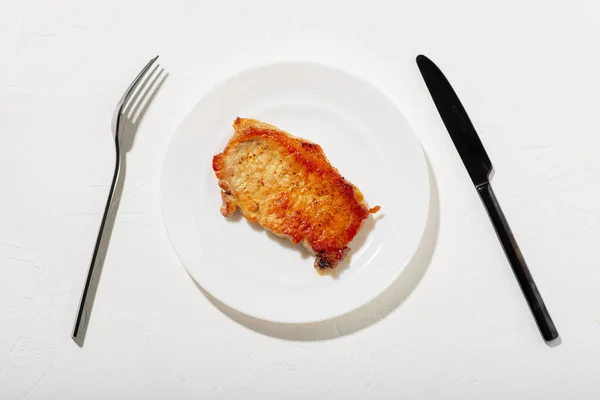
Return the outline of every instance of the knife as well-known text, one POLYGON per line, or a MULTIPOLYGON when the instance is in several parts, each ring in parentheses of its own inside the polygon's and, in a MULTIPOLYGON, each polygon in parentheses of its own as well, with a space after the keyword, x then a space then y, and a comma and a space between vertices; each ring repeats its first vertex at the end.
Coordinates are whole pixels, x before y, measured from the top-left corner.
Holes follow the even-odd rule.
POLYGON ((490 184, 490 178, 493 168, 490 160, 477 133, 459 99, 448 81, 441 71, 430 59, 423 55, 418 55, 416 61, 419 69, 439 113, 462 160, 485 207, 506 255, 529 306, 544 340, 549 341, 556 339, 559 335, 547 309, 499 204, 490 184))

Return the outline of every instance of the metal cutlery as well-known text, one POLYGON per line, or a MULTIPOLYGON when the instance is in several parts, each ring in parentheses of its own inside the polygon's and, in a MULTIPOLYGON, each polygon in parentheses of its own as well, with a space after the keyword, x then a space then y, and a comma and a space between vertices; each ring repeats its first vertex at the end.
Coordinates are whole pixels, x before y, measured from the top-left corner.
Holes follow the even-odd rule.
POLYGON ((89 321, 94 297, 98 282, 100 272, 104 259, 104 254, 108 245, 108 239, 113 226, 108 222, 114 217, 120 198, 120 191, 123 185, 124 166, 126 149, 123 148, 124 127, 129 123, 132 127, 139 120, 143 108, 143 104, 162 71, 155 74, 159 67, 152 68, 159 56, 156 56, 144 67, 129 86, 117 104, 111 123, 111 128, 114 139, 115 152, 116 156, 114 172, 103 216, 101 222, 92 257, 82 294, 72 334, 72 338, 78 345, 82 346, 89 321))
POLYGON ((559 335, 546 307, 502 210, 490 184, 490 177, 493 170, 492 164, 477 133, 459 99, 447 79, 436 65, 424 55, 419 55, 416 60, 419 69, 439 113, 485 207, 506 255, 542 335, 546 341, 556 339, 559 335))

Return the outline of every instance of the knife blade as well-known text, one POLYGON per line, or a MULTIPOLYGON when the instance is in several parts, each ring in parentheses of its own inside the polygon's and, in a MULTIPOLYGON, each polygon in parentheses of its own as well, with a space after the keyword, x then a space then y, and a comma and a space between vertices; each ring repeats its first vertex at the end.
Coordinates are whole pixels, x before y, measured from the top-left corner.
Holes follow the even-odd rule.
POLYGON ((492 163, 467 113, 454 90, 442 72, 430 59, 423 55, 418 55, 416 62, 430 94, 445 126, 461 158, 486 210, 512 269, 544 340, 549 341, 559 338, 558 332, 526 263, 503 212, 490 184, 490 176, 493 171, 492 163))

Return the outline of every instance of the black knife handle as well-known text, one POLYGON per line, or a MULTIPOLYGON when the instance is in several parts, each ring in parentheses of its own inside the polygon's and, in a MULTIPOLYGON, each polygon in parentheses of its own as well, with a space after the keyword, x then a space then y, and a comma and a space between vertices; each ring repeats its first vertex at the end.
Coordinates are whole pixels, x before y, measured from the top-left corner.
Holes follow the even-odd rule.
POLYGON ((538 326, 543 338, 548 341, 558 338, 558 332, 548 312, 541 296, 514 237, 490 184, 489 183, 477 187, 478 192, 485 207, 506 255, 538 326))

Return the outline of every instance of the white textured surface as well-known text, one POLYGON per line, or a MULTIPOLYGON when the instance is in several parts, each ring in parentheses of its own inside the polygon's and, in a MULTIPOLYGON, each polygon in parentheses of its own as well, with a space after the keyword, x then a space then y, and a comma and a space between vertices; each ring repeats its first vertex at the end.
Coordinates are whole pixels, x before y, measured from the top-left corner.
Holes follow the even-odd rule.
POLYGON ((480 399, 484 398, 583 399, 600 398, 600 282, 598 244, 600 237, 600 203, 597 118, 600 62, 596 48, 600 30, 600 3, 593 1, 552 2, 408 1, 248 1, 90 2, 38 0, 1 2, 0 16, 0 183, 0 399, 192 399, 282 398, 383 399, 480 399), (250 66, 288 59, 319 61, 347 68, 381 86, 403 111, 426 149, 437 183, 438 202, 422 254, 406 276, 372 304, 347 317, 313 326, 287 327, 255 322, 230 310, 220 311, 191 281, 169 245, 158 207, 159 171, 172 132, 205 90, 230 74, 250 66), (446 72, 467 108, 496 167, 495 189, 563 339, 561 346, 549 348, 542 341, 478 198, 424 87, 413 59, 421 51, 429 56, 446 72), (70 340, 70 332, 109 183, 113 159, 109 121, 115 103, 137 70, 156 53, 170 74, 143 121, 128 160, 127 181, 84 349, 70 340))

